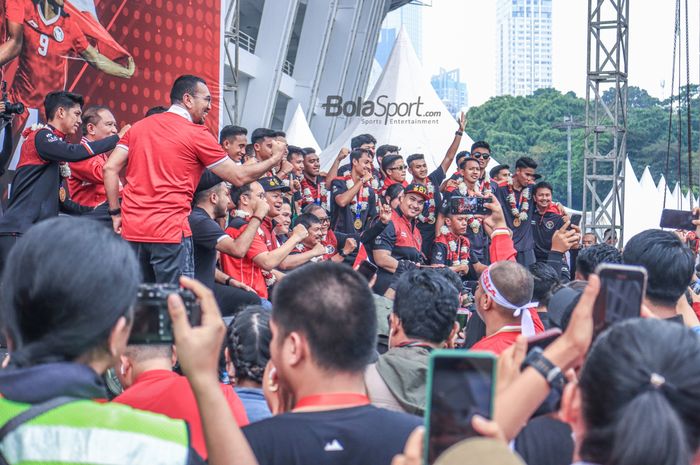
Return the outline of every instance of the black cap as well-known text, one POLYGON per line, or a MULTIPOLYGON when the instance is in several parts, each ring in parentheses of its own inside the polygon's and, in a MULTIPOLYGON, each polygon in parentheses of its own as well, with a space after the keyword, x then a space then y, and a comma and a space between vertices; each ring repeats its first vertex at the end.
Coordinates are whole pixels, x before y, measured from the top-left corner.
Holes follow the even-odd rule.
POLYGON ((283 181, 276 176, 271 176, 269 177, 264 177, 259 179, 258 181, 262 186, 265 192, 280 191, 285 192, 289 192, 290 188, 283 183, 283 181))
POLYGON ((223 182, 221 178, 212 172, 208 170, 204 171, 196 188, 195 193, 203 192, 223 182))
POLYGON ((404 190, 404 196, 411 193, 416 194, 420 196, 425 200, 429 200, 429 194, 427 188, 423 184, 411 183, 413 184, 408 184, 404 190))

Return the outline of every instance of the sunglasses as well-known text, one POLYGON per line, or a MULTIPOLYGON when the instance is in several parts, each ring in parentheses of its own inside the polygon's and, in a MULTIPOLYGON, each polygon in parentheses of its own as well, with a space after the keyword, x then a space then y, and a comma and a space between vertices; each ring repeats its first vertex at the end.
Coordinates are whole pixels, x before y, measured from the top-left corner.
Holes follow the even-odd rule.
POLYGON ((481 158, 486 159, 490 158, 490 154, 483 153, 472 153, 471 156, 472 158, 479 159, 481 158))

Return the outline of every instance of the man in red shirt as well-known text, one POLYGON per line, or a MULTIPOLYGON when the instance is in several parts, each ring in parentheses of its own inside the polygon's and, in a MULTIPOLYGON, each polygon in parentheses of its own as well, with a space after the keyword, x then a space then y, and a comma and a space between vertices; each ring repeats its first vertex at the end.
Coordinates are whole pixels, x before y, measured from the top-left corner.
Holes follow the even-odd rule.
MULTIPOLYGON (((263 299, 268 299, 268 287, 284 275, 275 269, 287 257, 297 244, 301 243, 309 233, 304 226, 299 225, 294 228, 288 240, 279 247, 272 248, 272 244, 268 245, 265 233, 262 227, 258 227, 258 232, 246 254, 243 258, 236 258, 225 254, 221 255, 222 271, 236 280, 254 289, 257 294, 263 299)), ((236 239, 245 231, 251 218, 253 218, 257 202, 266 202, 265 190, 259 182, 252 182, 233 190, 231 197, 233 202, 236 206, 235 215, 231 220, 226 231, 230 236, 236 239)))
MULTIPOLYGON (((193 447, 203 459, 207 460, 207 453, 199 410, 191 387, 187 378, 172 371, 176 358, 170 345, 130 345, 120 357, 120 365, 115 368, 119 379, 125 391, 112 401, 127 405, 137 409, 162 414, 174 419, 186 420, 191 434, 191 442, 193 447)), ((221 384, 221 389, 237 424, 242 427, 249 423, 243 404, 233 389, 229 386, 221 384)))
MULTIPOLYGON (((105 202, 106 198, 103 181, 103 167, 107 160, 110 152, 106 152, 82 161, 69 163, 71 173, 67 183, 72 200, 81 205, 95 207, 105 202)), ((92 106, 85 110, 82 116, 82 142, 90 142, 100 140, 118 133, 118 127, 115 117, 107 107, 101 106, 92 106)))
MULTIPOLYGON (((9 100, 23 102, 26 108, 41 108, 44 96, 53 90, 65 88, 65 78, 68 59, 77 56, 104 73, 123 78, 130 78, 135 70, 134 58, 128 57, 125 66, 110 60, 89 43, 85 33, 73 15, 67 13, 64 4, 64 0, 5 0, 6 29, 7 39, 0 47, 0 67, 18 57, 17 69, 8 92, 9 100)), ((28 117, 28 110, 13 121, 13 134, 20 134, 28 117)))
POLYGON ((227 155, 203 123, 211 107, 211 95, 204 80, 196 76, 186 75, 176 78, 170 94, 172 105, 167 112, 150 116, 138 122, 124 135, 104 166, 104 182, 115 232, 134 244, 141 266, 145 282, 176 283, 181 275, 194 276, 191 233, 188 220, 194 191, 206 167, 221 178, 237 186, 254 181, 282 159, 284 147, 273 141, 271 158, 255 164, 239 166, 227 155), (122 192, 123 202, 119 204, 119 175, 126 167, 126 186, 122 192))
POLYGON ((492 265, 482 273, 475 295, 475 302, 478 315, 484 321, 486 328, 486 336, 474 345, 470 350, 477 350, 488 351, 498 355, 514 343, 520 334, 530 336, 535 334, 535 324, 530 310, 538 304, 531 302, 534 286, 534 279, 527 269, 513 261, 500 261, 492 265))

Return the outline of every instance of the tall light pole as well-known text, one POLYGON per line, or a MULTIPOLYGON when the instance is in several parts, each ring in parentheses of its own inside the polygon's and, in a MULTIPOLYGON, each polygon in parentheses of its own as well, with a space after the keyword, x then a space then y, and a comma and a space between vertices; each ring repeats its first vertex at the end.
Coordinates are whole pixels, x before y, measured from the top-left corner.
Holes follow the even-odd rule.
POLYGON ((563 118, 564 123, 558 124, 553 124, 552 127, 559 129, 566 129, 567 139, 567 206, 572 209, 572 155, 571 132, 571 128, 581 128, 585 125, 574 121, 571 115, 563 118))

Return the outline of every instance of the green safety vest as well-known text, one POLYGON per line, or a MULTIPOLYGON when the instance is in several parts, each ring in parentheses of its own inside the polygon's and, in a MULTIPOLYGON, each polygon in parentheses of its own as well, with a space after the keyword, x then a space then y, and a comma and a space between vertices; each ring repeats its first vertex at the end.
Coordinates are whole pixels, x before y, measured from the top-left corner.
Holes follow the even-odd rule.
MULTIPOLYGON (((9 465, 28 464, 45 464, 136 465, 187 464, 189 451, 189 437, 186 423, 157 414, 135 410, 125 405, 110 403, 100 403, 89 400, 78 400, 58 407, 30 420, 8 434, 0 445, 0 451, 9 465)), ((0 398, 0 426, 32 406, 0 398)))

